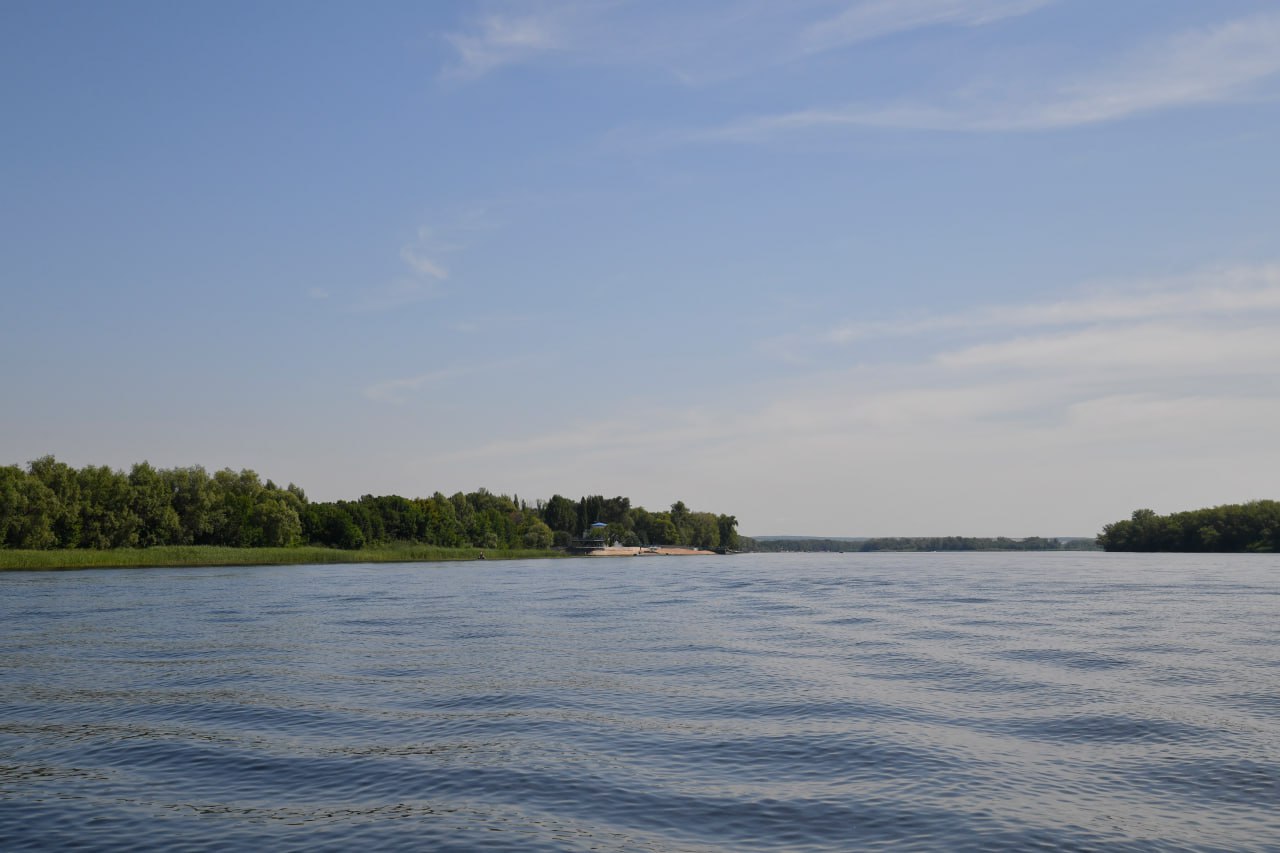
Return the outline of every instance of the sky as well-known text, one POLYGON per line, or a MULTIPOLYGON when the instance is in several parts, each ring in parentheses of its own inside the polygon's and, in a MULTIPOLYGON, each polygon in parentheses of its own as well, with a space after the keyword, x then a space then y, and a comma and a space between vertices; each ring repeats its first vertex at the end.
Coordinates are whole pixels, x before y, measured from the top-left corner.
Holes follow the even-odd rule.
POLYGON ((1091 535, 1142 506, 1166 512, 1280 496, 1280 3, 1275 0, 801 0, 207 3, 10 1, 0 5, 0 464, 24 464, 47 453, 73 465, 234 468, 301 485, 313 501, 486 489, 527 499, 604 493, 656 511, 680 499, 693 508, 735 515, 745 535, 1091 535))

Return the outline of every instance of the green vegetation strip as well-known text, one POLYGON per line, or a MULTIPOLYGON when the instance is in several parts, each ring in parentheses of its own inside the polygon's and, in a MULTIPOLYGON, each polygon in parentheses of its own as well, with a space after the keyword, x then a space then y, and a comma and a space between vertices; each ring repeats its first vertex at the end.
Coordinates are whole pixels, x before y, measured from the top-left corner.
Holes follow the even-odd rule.
POLYGON ((1107 524, 1098 538, 1099 544, 1107 551, 1134 552, 1248 552, 1271 553, 1280 552, 1280 502, 1273 500, 1255 500, 1240 504, 1226 504, 1208 508, 1160 515, 1149 509, 1136 509, 1130 518, 1107 524))
POLYGON ((215 546, 166 546, 101 550, 78 549, 38 550, 0 549, 0 571, 89 569, 94 568, 238 566, 358 563, 468 561, 483 558, 491 560, 536 559, 565 556, 562 552, 544 550, 482 549, 470 547, 452 548, 418 545, 395 545, 380 548, 345 550, 322 547, 242 548, 215 546))
MULTIPOLYGON (((684 545, 706 549, 739 549, 736 517, 692 511, 679 500, 667 511, 650 513, 624 497, 585 496, 575 502, 559 495, 533 503, 481 489, 448 497, 437 491, 428 498, 364 495, 358 501, 310 502, 301 488, 291 483, 283 489, 250 470, 206 472, 202 466, 158 470, 145 462, 133 465, 128 474, 100 465, 77 469, 46 455, 26 466, 0 466, 0 548, 23 550, 110 550, 199 545, 245 549, 289 549, 304 546, 377 553, 392 543, 442 549, 409 559, 465 559, 469 549, 515 553, 569 546, 575 538, 597 539, 633 547, 649 545, 684 545), (459 558, 444 549, 461 549, 459 558)), ((260 562, 307 561, 290 552, 281 556, 266 550, 260 562)), ((230 563, 244 562, 242 551, 229 558, 230 563)))

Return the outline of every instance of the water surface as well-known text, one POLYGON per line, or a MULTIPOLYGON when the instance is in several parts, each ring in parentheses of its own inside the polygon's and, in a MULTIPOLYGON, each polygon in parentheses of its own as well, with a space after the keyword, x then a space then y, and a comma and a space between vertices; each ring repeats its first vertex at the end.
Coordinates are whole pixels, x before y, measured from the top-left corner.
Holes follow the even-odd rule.
POLYGON ((171 850, 377 848, 521 850, 1278 850, 1280 836, 1280 558, 1263 555, 980 554, 750 555, 731 557, 0 574, 0 847, 9 850, 82 847, 171 850))

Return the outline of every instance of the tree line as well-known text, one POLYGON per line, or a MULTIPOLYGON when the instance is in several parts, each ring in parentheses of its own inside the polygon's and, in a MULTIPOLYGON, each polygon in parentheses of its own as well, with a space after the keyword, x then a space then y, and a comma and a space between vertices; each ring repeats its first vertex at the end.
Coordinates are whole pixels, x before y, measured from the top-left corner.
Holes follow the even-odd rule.
POLYGON ((1097 547, 1092 540, 1031 537, 1016 539, 1005 537, 970 537, 948 536, 944 537, 885 537, 861 539, 798 538, 745 540, 745 549, 766 552, 863 552, 886 551, 1024 551, 1091 550, 1097 547))
POLYGON ((1162 515, 1148 509, 1135 510, 1130 518, 1107 524, 1096 540, 1105 551, 1153 552, 1280 552, 1280 502, 1272 500, 1257 500, 1241 504, 1232 504, 1162 515))
POLYGON ((47 455, 22 468, 15 465, 0 467, 0 547, 23 549, 87 548, 100 549, 170 545, 212 545, 238 547, 287 547, 310 544, 349 549, 398 542, 453 547, 545 549, 568 544, 598 521, 605 524, 603 535, 608 541, 630 546, 685 545, 709 549, 737 549, 739 541, 735 517, 692 511, 678 500, 668 511, 650 512, 622 497, 586 496, 573 501, 558 494, 530 505, 515 496, 497 495, 485 489, 446 496, 438 491, 426 498, 365 495, 354 501, 313 502, 293 483, 282 488, 269 479, 263 482, 254 471, 224 469, 210 473, 200 466, 158 470, 146 462, 134 464, 127 473, 104 466, 72 467, 47 455))

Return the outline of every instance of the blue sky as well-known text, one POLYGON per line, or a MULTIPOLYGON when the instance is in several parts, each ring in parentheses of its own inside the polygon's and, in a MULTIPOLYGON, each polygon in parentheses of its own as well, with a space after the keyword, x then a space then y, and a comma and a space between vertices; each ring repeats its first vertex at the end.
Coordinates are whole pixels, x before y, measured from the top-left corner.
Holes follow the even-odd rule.
POLYGON ((0 10, 0 86, 6 111, 0 177, 0 462, 21 464, 49 452, 72 464, 246 467, 322 499, 486 488, 522 497, 620 493, 653 510, 675 501, 739 516, 742 532, 836 535, 1085 535, 1141 506, 1167 511, 1275 496, 1280 408, 1280 3, 1245 0, 819 0, 690 2, 220 3, 216 4, 8 2, 0 10))

